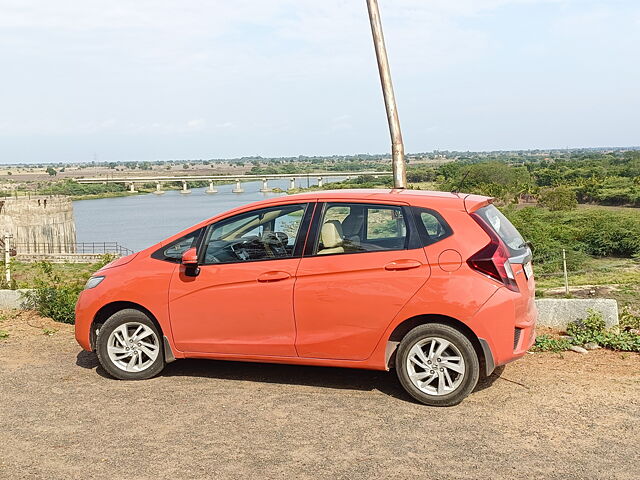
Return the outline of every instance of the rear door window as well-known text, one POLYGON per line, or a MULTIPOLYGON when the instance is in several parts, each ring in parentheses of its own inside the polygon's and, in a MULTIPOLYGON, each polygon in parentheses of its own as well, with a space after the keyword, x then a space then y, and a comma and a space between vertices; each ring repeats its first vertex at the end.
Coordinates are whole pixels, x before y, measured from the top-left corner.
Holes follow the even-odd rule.
POLYGON ((359 253, 390 250, 401 250, 407 248, 408 230, 403 208, 399 206, 337 203, 331 203, 326 206, 320 224, 320 234, 313 254, 320 255, 359 253))

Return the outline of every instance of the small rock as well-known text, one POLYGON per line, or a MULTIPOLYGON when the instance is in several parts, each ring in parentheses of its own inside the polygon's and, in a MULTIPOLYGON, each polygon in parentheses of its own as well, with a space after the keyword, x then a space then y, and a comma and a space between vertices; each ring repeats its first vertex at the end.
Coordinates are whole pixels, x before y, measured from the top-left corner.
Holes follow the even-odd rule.
POLYGON ((584 348, 587 350, 593 350, 600 349, 601 347, 601 346, 594 342, 589 342, 584 345, 584 348))
POLYGON ((587 354, 588 352, 585 348, 578 346, 571 346, 570 349, 572 351, 577 352, 575 353, 587 354))
POLYGON ((573 337, 568 335, 560 335, 560 338, 563 339, 570 341, 573 341, 573 337))

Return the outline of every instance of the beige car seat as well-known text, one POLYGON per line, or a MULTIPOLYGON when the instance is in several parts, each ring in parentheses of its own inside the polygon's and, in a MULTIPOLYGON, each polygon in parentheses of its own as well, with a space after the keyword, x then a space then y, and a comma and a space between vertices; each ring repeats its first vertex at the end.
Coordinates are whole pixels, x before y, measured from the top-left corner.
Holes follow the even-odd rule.
POLYGON ((362 212, 358 212, 356 213, 351 213, 343 220, 342 225, 344 238, 348 240, 357 245, 361 242, 360 234, 362 230, 364 223, 364 218, 362 212))
POLYGON ((321 239, 322 248, 318 251, 318 255, 344 253, 343 240, 342 226, 340 222, 336 220, 330 220, 322 225, 320 240, 321 239))

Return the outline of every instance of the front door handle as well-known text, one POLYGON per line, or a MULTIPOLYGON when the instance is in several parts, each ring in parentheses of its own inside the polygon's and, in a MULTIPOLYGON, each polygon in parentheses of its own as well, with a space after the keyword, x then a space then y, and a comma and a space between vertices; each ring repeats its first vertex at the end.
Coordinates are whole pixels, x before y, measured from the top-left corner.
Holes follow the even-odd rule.
POLYGON ((258 282, 264 283, 275 282, 285 280, 291 277, 289 273, 281 271, 272 271, 270 272, 266 272, 260 275, 257 279, 258 282))
POLYGON ((423 264, 416 260, 404 259, 406 260, 397 260, 385 265, 384 269, 391 271, 407 270, 411 269, 418 268, 423 264))

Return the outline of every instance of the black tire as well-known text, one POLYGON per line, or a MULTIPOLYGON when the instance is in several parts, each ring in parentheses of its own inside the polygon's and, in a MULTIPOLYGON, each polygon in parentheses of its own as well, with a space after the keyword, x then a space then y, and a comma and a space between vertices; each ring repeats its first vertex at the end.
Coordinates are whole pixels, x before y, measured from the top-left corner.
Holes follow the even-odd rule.
MULTIPOLYGON (((396 353, 395 365, 398 378, 403 387, 413 398, 426 405, 433 406, 452 406, 458 404, 473 391, 478 381, 480 372, 478 356, 470 340, 457 329, 443 324, 433 323, 418 326, 409 332, 402 340, 396 353), (433 338, 444 339, 452 344, 459 352, 464 362, 464 373, 459 375, 461 377, 457 387, 448 393, 444 393, 440 395, 427 393, 416 386, 410 378, 407 363, 411 349, 420 342, 433 338)), ((437 388, 438 378, 434 379, 435 384, 432 388, 437 388)), ((459 379, 454 372, 456 384, 459 379)), ((435 369, 437 375, 438 368, 430 367, 435 369)))
MULTIPOLYGON (((142 380, 152 378, 161 372, 165 366, 163 338, 160 331, 151 319, 141 311, 133 309, 124 309, 117 312, 107 319, 100 329, 96 341, 96 352, 100 363, 107 373, 118 379, 125 380, 142 380), (110 357, 108 353, 108 344, 111 334, 117 329, 126 323, 136 323, 149 327, 155 335, 155 340, 157 341, 158 351, 157 357, 144 370, 132 372, 124 370, 116 365, 110 357)), ((150 361, 150 357, 145 357, 150 361)))

